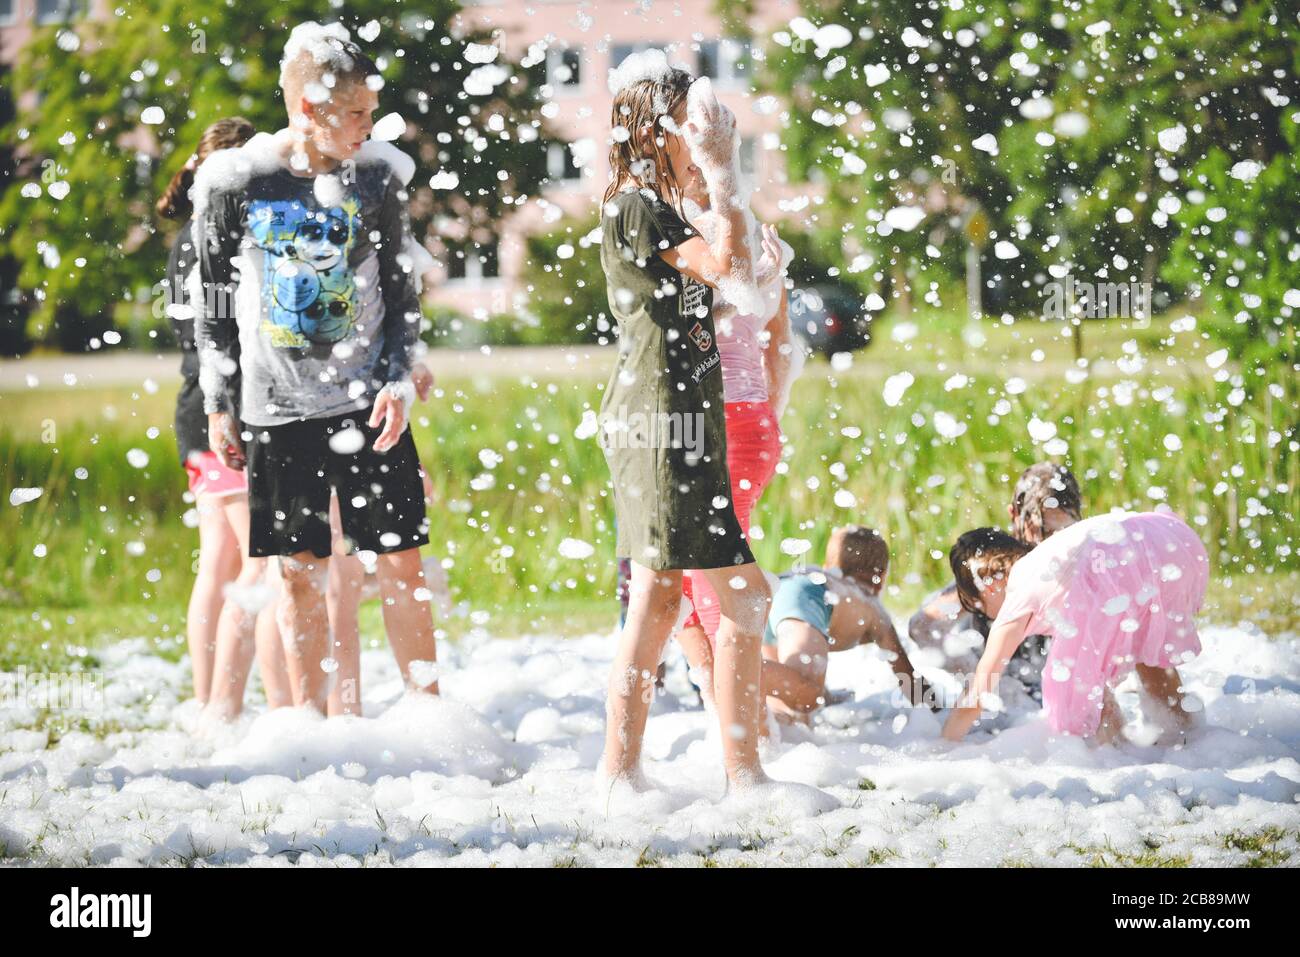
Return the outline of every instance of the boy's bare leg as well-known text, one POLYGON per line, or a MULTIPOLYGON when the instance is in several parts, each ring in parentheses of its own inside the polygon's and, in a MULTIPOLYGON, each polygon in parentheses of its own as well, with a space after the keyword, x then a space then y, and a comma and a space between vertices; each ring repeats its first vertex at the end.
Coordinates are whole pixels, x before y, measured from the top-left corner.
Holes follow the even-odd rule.
POLYGON ((281 585, 279 575, 278 562, 264 562, 266 570, 264 581, 270 589, 272 597, 268 604, 258 612, 255 628, 255 640, 257 660, 262 683, 268 706, 272 709, 294 705, 284 649, 277 617, 277 607, 281 585))
POLYGON ((359 558, 349 552, 348 543, 343 532, 337 495, 332 495, 330 506, 332 553, 327 589, 327 606, 332 636, 331 655, 338 667, 330 677, 327 712, 330 717, 344 714, 361 715, 359 609, 365 577, 365 568, 359 558))
POLYGON ((712 710, 716 708, 714 685, 715 676, 713 649, 704 629, 696 624, 682 629, 677 633, 676 638, 688 662, 693 679, 699 687, 700 694, 706 709, 712 710))
POLYGON ((633 778, 638 772, 644 731, 655 687, 654 678, 663 648, 676 621, 681 599, 682 572, 678 570, 656 571, 633 561, 627 615, 611 667, 606 707, 607 717, 606 741, 600 767, 609 778, 633 778))
POLYGON ((773 697, 784 707, 797 714, 806 715, 818 709, 824 703, 826 671, 830 646, 825 636, 805 622, 797 619, 787 619, 777 624, 777 660, 765 660, 763 664, 763 687, 765 695, 773 697))
POLYGON ((318 558, 309 550, 279 559, 282 584, 278 608, 278 616, 294 704, 299 707, 309 704, 324 713, 326 707, 327 675, 320 665, 329 653, 329 625, 325 596, 330 558, 318 558))
POLYGON ((1185 730, 1191 725, 1191 714, 1183 708, 1182 678, 1176 668, 1161 668, 1139 664, 1135 667, 1144 691, 1175 720, 1180 728, 1185 730))
POLYGON ((416 591, 427 587, 418 547, 377 555, 377 570, 380 581, 384 623, 389 642, 407 686, 435 695, 439 692, 436 676, 417 671, 413 679, 411 671, 412 662, 436 662, 436 649, 431 600, 417 598, 416 591))
POLYGON ((724 765, 729 781, 742 785, 765 781, 758 753, 759 723, 761 718, 762 670, 761 640, 771 606, 770 587, 757 563, 742 566, 705 570, 704 574, 717 594, 722 618, 715 639, 715 699, 721 730, 724 765), (738 578, 744 580, 740 588, 733 587, 732 582, 738 578))
POLYGON ((224 601, 224 587, 237 578, 243 558, 239 540, 230 524, 220 499, 203 496, 198 501, 200 547, 198 568, 187 609, 186 626, 195 698, 203 706, 208 702, 212 683, 218 624, 224 601))
POLYGON ((328 715, 333 716, 345 714, 361 715, 359 607, 366 572, 362 563, 355 555, 340 554, 336 551, 331 560, 327 589, 327 604, 332 636, 331 656, 339 666, 329 678, 328 715))

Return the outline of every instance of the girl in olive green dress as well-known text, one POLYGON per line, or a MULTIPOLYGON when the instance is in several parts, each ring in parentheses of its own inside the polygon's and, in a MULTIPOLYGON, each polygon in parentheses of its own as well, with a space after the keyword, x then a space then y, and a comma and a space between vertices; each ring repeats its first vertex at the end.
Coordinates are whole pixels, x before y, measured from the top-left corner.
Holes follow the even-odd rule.
POLYGON ((713 286, 752 272, 743 213, 734 200, 735 117, 711 97, 686 120, 690 74, 668 66, 661 53, 651 50, 648 64, 625 64, 615 73, 612 118, 611 181, 603 200, 601 261, 607 280, 609 306, 619 325, 619 359, 602 401, 600 441, 612 474, 619 556, 632 559, 630 603, 610 676, 606 741, 599 780, 611 791, 618 783, 645 790, 639 767, 642 738, 654 689, 656 666, 678 616, 683 569, 702 569, 719 596, 722 618, 717 638, 717 706, 726 774, 731 786, 766 785, 757 750, 760 703, 761 637, 771 600, 769 587, 749 548, 730 500, 721 366, 711 314, 713 286), (679 215, 681 179, 698 172, 709 186, 713 208, 728 211, 711 247, 679 215))

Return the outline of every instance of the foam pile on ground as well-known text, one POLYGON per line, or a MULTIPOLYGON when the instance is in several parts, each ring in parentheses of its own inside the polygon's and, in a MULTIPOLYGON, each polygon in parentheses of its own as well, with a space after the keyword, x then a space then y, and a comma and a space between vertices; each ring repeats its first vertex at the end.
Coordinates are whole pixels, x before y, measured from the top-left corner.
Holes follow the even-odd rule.
MULTIPOLYGON (((1252 630, 1204 627, 1205 652, 1184 673, 1205 709, 1185 747, 1131 743, 1100 750, 1074 739, 1051 737, 1033 702, 1010 696, 996 735, 982 730, 957 747, 939 740, 940 718, 926 710, 896 708, 888 665, 869 648, 832 656, 829 684, 852 695, 821 712, 812 728, 786 728, 764 751, 771 777, 825 789, 842 806, 817 815, 803 792, 779 796, 724 792, 716 730, 696 704, 679 666, 653 708, 644 751, 651 792, 598 795, 593 781, 604 729, 604 688, 613 641, 608 634, 566 639, 538 635, 444 646, 443 700, 405 698, 388 650, 367 650, 362 658, 366 717, 327 721, 292 709, 267 714, 256 703, 242 723, 212 738, 190 734, 194 708, 178 702, 188 686, 188 668, 153 655, 144 640, 121 643, 101 655, 107 680, 103 709, 55 741, 35 710, 0 710, 0 859, 44 864, 177 863, 308 865, 325 863, 506 865, 700 863, 834 866, 846 863, 981 865, 1127 863, 1157 859, 1198 865, 1246 863, 1250 836, 1272 834, 1271 850, 1296 861, 1300 807, 1300 683, 1295 677, 1297 638, 1270 640, 1252 630)), ((1135 688, 1124 684, 1117 697, 1144 741, 1135 688)))

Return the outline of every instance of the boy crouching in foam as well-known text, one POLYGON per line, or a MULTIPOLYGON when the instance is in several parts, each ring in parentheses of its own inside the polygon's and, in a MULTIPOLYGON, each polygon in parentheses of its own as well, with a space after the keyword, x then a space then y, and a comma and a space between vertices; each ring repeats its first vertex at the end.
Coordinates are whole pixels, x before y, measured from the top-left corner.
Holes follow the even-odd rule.
POLYGON ((826 675, 829 653, 849 650, 867 642, 875 643, 888 657, 903 696, 912 704, 932 704, 921 681, 914 676, 912 665, 889 616, 879 598, 889 563, 889 547, 878 531, 863 526, 853 525, 833 529, 827 546, 825 566, 784 576, 775 594, 764 638, 763 687, 769 706, 779 718, 805 718, 827 702, 826 675))

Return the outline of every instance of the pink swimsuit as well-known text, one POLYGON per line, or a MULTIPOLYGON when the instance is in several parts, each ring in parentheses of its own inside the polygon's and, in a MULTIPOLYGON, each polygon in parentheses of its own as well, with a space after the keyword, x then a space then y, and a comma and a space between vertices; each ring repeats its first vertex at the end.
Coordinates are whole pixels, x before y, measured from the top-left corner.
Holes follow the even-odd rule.
POLYGON ((1207 588, 1209 564, 1204 546, 1193 530, 1172 512, 1113 513, 1086 519, 1054 534, 1011 567, 1003 605, 993 626, 1028 616, 1026 633, 1053 636, 1043 675, 1042 698, 1049 725, 1055 732, 1087 736, 1097 731, 1105 686, 1116 683, 1139 663, 1155 667, 1176 667, 1200 653, 1201 647, 1194 620, 1207 588))
MULTIPOLYGON (((769 399, 761 345, 758 338, 766 323, 755 316, 739 315, 725 300, 715 303, 715 330, 721 355, 725 402, 727 448, 733 507, 742 531, 748 537, 752 509, 774 475, 781 453, 781 432, 769 399)), ((695 608, 683 627, 701 626, 711 640, 715 636, 721 617, 717 597, 704 575, 691 571, 684 577, 683 592, 695 608)))

